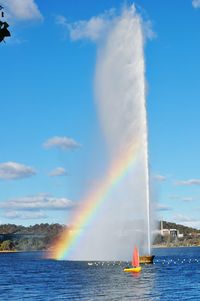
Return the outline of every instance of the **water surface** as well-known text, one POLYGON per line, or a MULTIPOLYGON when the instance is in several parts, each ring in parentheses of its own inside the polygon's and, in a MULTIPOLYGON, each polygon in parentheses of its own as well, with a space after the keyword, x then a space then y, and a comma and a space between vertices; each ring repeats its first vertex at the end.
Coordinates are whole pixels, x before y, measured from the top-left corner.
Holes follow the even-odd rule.
POLYGON ((154 301, 159 300, 200 300, 200 248, 195 248, 154 249, 155 256, 155 261, 153 265, 144 265, 141 273, 137 275, 124 273, 122 268, 128 265, 123 262, 91 262, 89 266, 87 262, 59 261, 43 259, 41 253, 0 253, 1 265, 0 288, 0 300, 31 300, 51 301, 74 300, 135 300, 139 301, 150 300, 154 301))

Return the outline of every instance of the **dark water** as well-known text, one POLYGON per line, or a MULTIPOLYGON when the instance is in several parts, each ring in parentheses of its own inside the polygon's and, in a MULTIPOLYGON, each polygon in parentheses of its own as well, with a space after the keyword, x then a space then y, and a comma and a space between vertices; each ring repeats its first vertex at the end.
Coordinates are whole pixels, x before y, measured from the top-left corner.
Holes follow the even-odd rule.
POLYGON ((148 300, 174 300, 191 300, 196 301, 200 300, 200 248, 177 248, 173 249, 155 249, 154 253, 156 257, 153 265, 144 265, 141 273, 137 275, 130 274, 122 272, 127 263, 94 263, 90 265, 86 262, 78 262, 58 261, 42 259, 40 253, 0 253, 0 300, 30 300, 53 301, 72 300, 135 300, 139 301, 148 300))

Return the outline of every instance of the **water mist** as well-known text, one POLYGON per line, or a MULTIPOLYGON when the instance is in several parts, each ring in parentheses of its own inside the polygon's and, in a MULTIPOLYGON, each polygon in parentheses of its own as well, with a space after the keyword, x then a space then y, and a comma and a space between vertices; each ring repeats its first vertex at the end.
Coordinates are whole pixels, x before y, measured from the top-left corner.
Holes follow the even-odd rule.
POLYGON ((134 5, 130 7, 125 8, 120 16, 113 18, 112 23, 98 46, 98 51, 96 67, 95 87, 96 101, 100 120, 105 139, 107 143, 110 161, 113 164, 119 160, 126 160, 127 153, 127 149, 137 144, 137 151, 133 153, 134 161, 130 168, 126 171, 114 188, 110 190, 93 221, 90 225, 83 233, 81 240, 81 248, 76 248, 73 253, 72 259, 95 260, 130 260, 134 245, 138 246, 141 254, 149 255, 151 243, 150 238, 150 214, 149 209, 150 205, 149 186, 148 147, 147 116, 146 112, 145 85, 144 42, 143 22, 134 5))

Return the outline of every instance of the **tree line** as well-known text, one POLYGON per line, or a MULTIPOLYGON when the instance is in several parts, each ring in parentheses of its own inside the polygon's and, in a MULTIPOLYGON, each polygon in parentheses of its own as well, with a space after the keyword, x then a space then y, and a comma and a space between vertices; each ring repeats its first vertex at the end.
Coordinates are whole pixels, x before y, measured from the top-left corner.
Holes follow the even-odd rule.
MULTIPOLYGON (((46 250, 50 247, 54 240, 56 240, 67 227, 66 225, 62 225, 58 223, 49 224, 47 223, 42 223, 29 226, 18 225, 12 224, 4 224, 0 225, 0 251, 15 251, 25 251, 46 250), (9 234, 10 239, 3 239, 9 234)), ((200 245, 200 230, 169 222, 163 220, 163 228, 168 229, 176 229, 185 236, 178 241, 174 242, 174 239, 169 237, 162 237, 159 233, 154 240, 154 244, 159 244, 170 245, 170 244, 179 246, 180 245, 200 245)))
POLYGON ((26 226, 11 224, 4 224, 0 225, 0 251, 27 251, 44 250, 48 249, 54 240, 56 240, 67 227, 67 226, 56 223, 52 224, 44 223, 37 224, 30 226, 26 226), (5 235, 9 235, 10 239, 4 239, 5 235))

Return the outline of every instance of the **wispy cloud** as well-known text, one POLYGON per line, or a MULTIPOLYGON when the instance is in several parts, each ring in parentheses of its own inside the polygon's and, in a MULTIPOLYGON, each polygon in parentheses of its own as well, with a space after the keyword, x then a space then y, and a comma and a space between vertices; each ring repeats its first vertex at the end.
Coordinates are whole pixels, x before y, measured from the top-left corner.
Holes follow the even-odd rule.
POLYGON ((0 203, 0 208, 4 209, 21 210, 32 211, 44 209, 47 210, 70 210, 76 206, 76 203, 66 198, 60 198, 52 197, 48 195, 44 194, 38 194, 38 195, 19 198, 7 200, 0 203))
POLYGON ((167 177, 163 175, 158 174, 157 173, 154 177, 155 180, 163 182, 164 181, 166 181, 167 177))
MULTIPOLYGON (((56 16, 56 24, 63 26, 69 33, 70 37, 73 41, 86 39, 91 41, 96 42, 100 40, 106 36, 106 32, 117 23, 119 16, 118 17, 114 8, 104 12, 104 13, 97 16, 93 16, 88 20, 81 20, 71 23, 62 15, 56 16)), ((144 19, 141 23, 142 23, 144 33, 144 37, 152 39, 155 35, 152 29, 152 24, 148 19, 145 23, 144 19)), ((131 13, 135 13, 135 6, 134 4, 130 7, 131 13)), ((126 10, 123 11, 126 13, 126 10)))
POLYGON ((200 222, 199 218, 195 218, 187 215, 187 216, 181 214, 177 214, 173 216, 172 219, 174 222, 182 224, 186 226, 196 228, 200 228, 200 222))
POLYGON ((36 174, 35 170, 31 167, 15 162, 6 162, 4 163, 0 163, 0 179, 6 180, 17 179, 26 178, 32 176, 36 174))
POLYGON ((180 180, 175 182, 175 185, 180 186, 189 186, 196 185, 200 185, 200 179, 190 179, 188 180, 180 180))
POLYGON ((196 198, 189 196, 174 196, 176 195, 172 196, 174 195, 168 197, 173 200, 177 200, 185 202, 191 202, 196 200, 196 198))
POLYGON ((62 167, 58 167, 56 168, 49 173, 48 175, 52 177, 62 176, 66 176, 70 174, 62 167))
POLYGON ((72 150, 81 147, 81 144, 80 144, 73 139, 68 137, 62 137, 57 136, 50 138, 46 141, 43 143, 43 147, 47 149, 54 148, 58 148, 64 150, 72 150))
POLYGON ((33 0, 1 0, 1 5, 5 8, 5 12, 8 16, 9 19, 20 20, 39 20, 43 19, 42 15, 35 1, 33 0))
POLYGON ((172 207, 162 204, 157 204, 156 206, 156 210, 159 211, 169 211, 173 210, 172 207))
POLYGON ((197 220, 191 217, 180 214, 175 214, 177 215, 174 215, 173 219, 174 219, 179 222, 188 222, 195 221, 197 220))
POLYGON ((192 6, 195 8, 200 8, 200 0, 193 0, 192 2, 192 6))
POLYGON ((36 212, 31 212, 15 211, 8 211, 5 213, 5 217, 9 219, 26 219, 24 220, 29 219, 42 219, 47 218, 47 215, 40 211, 36 212))

